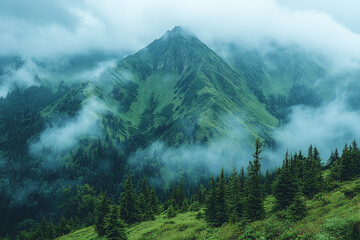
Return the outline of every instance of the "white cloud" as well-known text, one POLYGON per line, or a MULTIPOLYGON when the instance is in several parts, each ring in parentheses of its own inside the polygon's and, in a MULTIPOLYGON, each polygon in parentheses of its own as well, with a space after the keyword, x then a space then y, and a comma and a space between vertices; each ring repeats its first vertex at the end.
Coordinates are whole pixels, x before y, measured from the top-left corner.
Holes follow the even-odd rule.
POLYGON ((36 65, 32 60, 28 59, 23 59, 24 63, 22 64, 20 68, 17 69, 11 66, 8 66, 6 70, 4 75, 0 76, 0 97, 6 97, 8 93, 12 91, 15 87, 23 88, 27 88, 34 85, 39 85, 40 83, 38 79, 37 78, 39 71, 36 65))
POLYGON ((304 11, 314 10, 324 12, 330 15, 336 21, 348 28, 352 31, 360 35, 360 25, 358 24, 360 21, 360 16, 358 12, 360 8, 360 2, 357 0, 349 0, 345 1, 331 0, 315 0, 317 1, 309 0, 275 0, 280 4, 289 8, 293 10, 304 11))
POLYGON ((112 59, 114 60, 103 61, 105 62, 100 62, 93 68, 89 70, 84 71, 80 73, 76 76, 76 78, 83 79, 86 81, 94 81, 99 80, 102 75, 108 70, 115 67, 116 65, 116 60, 112 59))
MULTIPOLYGON (((37 56, 81 53, 90 49, 98 49, 116 51, 127 50, 136 51, 148 44, 176 25, 186 26, 208 44, 216 42, 235 42, 248 45, 257 45, 264 38, 268 37, 284 43, 296 43, 312 50, 319 50, 323 52, 350 57, 360 58, 360 36, 356 32, 356 24, 347 24, 353 15, 356 20, 354 8, 350 7, 341 0, 331 1, 331 7, 327 7, 327 1, 321 1, 324 6, 306 1, 304 3, 288 4, 280 0, 227 0, 223 1, 211 0, 200 0, 196 1, 184 0, 169 1, 165 0, 143 1, 139 0, 131 1, 106 0, 102 1, 84 0, 80 3, 75 3, 68 1, 52 1, 47 8, 48 13, 37 16, 35 7, 28 9, 35 14, 18 14, 16 10, 22 11, 22 4, 0 4, 6 10, 0 11, 0 47, 0 54, 16 54, 37 56)), ((36 6, 42 6, 43 0, 31 1, 36 6)))
POLYGON ((351 109, 341 100, 335 100, 318 108, 299 106, 294 107, 289 117, 289 122, 282 127, 276 130, 274 135, 279 140, 280 146, 279 151, 276 155, 278 157, 284 154, 288 148, 290 152, 298 152, 300 149, 305 155, 310 144, 318 148, 320 153, 325 161, 329 156, 331 151, 335 150, 335 148, 342 149, 345 143, 351 143, 352 140, 356 139, 360 139, 360 111, 351 109))
POLYGON ((43 132, 41 134, 38 141, 34 143, 30 146, 30 151, 32 154, 45 157, 53 163, 60 154, 73 148, 78 145, 80 139, 84 137, 95 136, 99 137, 103 135, 100 125, 99 119, 103 113, 105 113, 108 109, 102 102, 95 98, 86 99, 86 102, 84 106, 74 118, 67 119, 58 124, 59 123, 54 123, 43 132))

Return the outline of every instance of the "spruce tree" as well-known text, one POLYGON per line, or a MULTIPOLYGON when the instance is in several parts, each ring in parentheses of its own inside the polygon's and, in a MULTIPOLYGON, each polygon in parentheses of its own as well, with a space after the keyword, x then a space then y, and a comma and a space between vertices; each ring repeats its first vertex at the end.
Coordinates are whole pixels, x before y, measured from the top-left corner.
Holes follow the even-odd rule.
POLYGON ((354 139, 351 144, 351 146, 349 149, 349 153, 350 162, 349 160, 350 167, 348 168, 352 169, 348 171, 349 176, 350 175, 348 179, 351 179, 356 176, 360 173, 360 151, 357 144, 356 140, 354 139))
POLYGON ((103 236, 106 234, 105 223, 105 219, 110 209, 109 202, 106 196, 106 194, 101 194, 98 201, 97 205, 96 205, 94 214, 95 218, 95 229, 99 236, 103 236))
POLYGON ((228 218, 227 213, 226 194, 226 182, 223 168, 222 168, 216 193, 216 225, 220 226, 221 225, 226 222, 228 218))
POLYGON ((240 171, 239 177, 240 183, 240 190, 243 192, 245 192, 245 186, 246 178, 244 168, 243 166, 240 171))
POLYGON ((151 191, 146 177, 145 176, 143 180, 141 183, 139 198, 139 208, 141 216, 141 220, 144 221, 146 221, 154 218, 154 213, 151 204, 151 191))
POLYGON ((72 229, 71 227, 66 220, 64 216, 61 216, 59 223, 57 227, 57 235, 62 236, 60 235, 64 235, 70 233, 72 229))
POLYGON ((332 151, 328 160, 327 163, 326 167, 329 168, 333 167, 335 164, 339 162, 340 158, 337 147, 334 152, 332 151))
POLYGON ((180 210, 182 213, 187 212, 189 209, 189 203, 187 198, 185 198, 182 204, 182 206, 180 210))
POLYGON ((128 224, 132 224, 139 221, 141 219, 139 215, 138 198, 133 185, 132 180, 130 175, 129 175, 124 184, 124 191, 120 200, 120 215, 123 220, 128 224))
POLYGON ((304 174, 304 170, 305 158, 301 151, 300 151, 297 157, 297 163, 298 167, 297 172, 298 170, 297 175, 297 177, 300 182, 300 184, 301 184, 304 174))
POLYGON ((180 181, 180 185, 179 185, 177 193, 177 197, 176 202, 179 208, 180 209, 181 209, 184 201, 185 201, 186 197, 185 191, 183 183, 183 181, 180 181))
POLYGON ((106 223, 105 227, 106 229, 106 239, 113 240, 123 240, 127 239, 125 230, 125 226, 124 222, 120 219, 118 207, 115 205, 111 205, 109 213, 106 217, 105 221, 106 223))
POLYGON ((159 202, 156 192, 155 187, 152 187, 151 191, 150 195, 151 193, 150 200, 150 204, 152 211, 153 214, 155 215, 159 213, 159 202))
POLYGON ((297 180, 295 177, 295 174, 291 170, 288 152, 287 151, 283 165, 277 178, 274 184, 274 190, 273 192, 275 197, 277 201, 277 208, 282 209, 284 209, 288 207, 293 201, 295 196, 299 190, 297 180))
POLYGON ((48 226, 47 221, 45 217, 43 217, 41 221, 39 232, 41 237, 39 238, 44 239, 49 239, 48 228, 48 226))
POLYGON ((305 160, 303 173, 302 186, 302 190, 305 196, 310 197, 310 198, 320 191, 321 191, 323 183, 322 176, 322 171, 321 160, 319 154, 319 153, 316 148, 313 149, 312 145, 310 145, 309 150, 308 156, 305 160))
POLYGON ((355 139, 354 139, 352 143, 352 155, 353 163, 352 163, 354 170, 353 174, 355 175, 353 176, 359 176, 360 174, 360 150, 355 139))
POLYGON ((228 215, 230 222, 234 223, 238 221, 242 218, 243 214, 243 192, 240 185, 240 179, 236 170, 235 168, 233 172, 233 173, 229 180, 228 187, 227 195, 228 195, 228 215))
POLYGON ((246 183, 246 213, 248 218, 252 221, 259 220, 263 218, 265 214, 264 205, 264 196, 263 191, 262 178, 260 172, 261 165, 260 162, 261 158, 260 155, 262 151, 261 148, 261 144, 257 138, 255 145, 255 151, 252 155, 254 159, 249 162, 248 173, 249 177, 246 183))
POLYGON ((175 201, 173 200, 172 199, 166 213, 166 217, 169 219, 170 218, 172 218, 176 216, 176 210, 174 206, 175 205, 175 201))
POLYGON ((265 194, 270 195, 272 192, 272 178, 271 173, 270 175, 268 168, 266 171, 264 183, 264 188, 265 194))
POLYGON ((197 193, 197 199, 199 203, 199 204, 203 205, 201 204, 205 203, 206 195, 206 189, 203 184, 200 184, 200 186, 197 193))
POLYGON ((210 185, 211 185, 211 189, 206 196, 205 205, 205 217, 206 221, 210 223, 211 225, 215 225, 217 216, 216 215, 217 210, 216 205, 216 190, 215 181, 213 176, 211 176, 210 185))
POLYGON ((48 225, 48 238, 51 239, 55 239, 57 236, 56 226, 54 224, 51 218, 50 221, 48 225))
POLYGON ((292 203, 291 204, 287 210, 288 218, 293 221, 297 221, 303 219, 306 215, 306 206, 304 198, 300 191, 295 196, 292 203))

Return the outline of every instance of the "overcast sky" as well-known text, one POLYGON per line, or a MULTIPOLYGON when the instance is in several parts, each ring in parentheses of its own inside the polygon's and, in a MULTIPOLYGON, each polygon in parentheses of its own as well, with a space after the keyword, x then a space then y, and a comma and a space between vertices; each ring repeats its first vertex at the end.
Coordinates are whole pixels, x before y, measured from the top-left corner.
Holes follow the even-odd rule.
POLYGON ((360 59, 360 1, 356 0, 276 0, 156 0, 148 1, 130 0, 81 0, 77 1, 63 0, 1 0, 0 5, 0 55, 49 56, 65 54, 82 53, 94 49, 112 51, 128 50, 135 52, 177 25, 185 26, 193 32, 207 44, 234 42, 247 46, 258 46, 263 39, 269 38, 288 44, 296 43, 311 50, 317 50, 339 56, 343 56, 360 59))

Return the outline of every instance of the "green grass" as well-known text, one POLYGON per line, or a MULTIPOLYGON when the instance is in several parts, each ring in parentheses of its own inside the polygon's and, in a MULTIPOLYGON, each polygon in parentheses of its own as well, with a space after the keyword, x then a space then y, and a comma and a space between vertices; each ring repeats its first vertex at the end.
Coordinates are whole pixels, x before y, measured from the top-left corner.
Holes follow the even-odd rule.
POLYGON ((105 238, 99 237, 95 231, 95 228, 92 226, 76 231, 75 231, 69 234, 58 238, 58 240, 86 240, 98 240, 107 239, 105 238))
POLYGON ((143 223, 141 223, 130 228, 128 235, 129 239, 192 239, 196 239, 202 236, 207 228, 207 223, 203 220, 196 220, 196 213, 192 212, 187 212, 189 213, 180 214, 176 217, 171 219, 167 219, 164 214, 157 217, 155 221, 151 221, 143 223))
MULTIPOLYGON (((155 240, 165 239, 241 239, 246 236, 250 239, 347 239, 351 239, 352 230, 357 228, 360 232, 360 179, 341 184, 337 189, 327 193, 321 193, 306 202, 308 210, 307 216, 303 219, 295 223, 286 220, 286 214, 284 211, 280 212, 273 212, 275 201, 274 197, 268 196, 265 202, 265 208, 267 215, 266 220, 254 222, 246 225, 240 223, 236 224, 226 224, 218 228, 209 227, 203 219, 196 219, 197 212, 192 212, 182 213, 171 219, 166 219, 164 214, 157 216, 155 220, 141 223, 131 226, 128 230, 128 239, 157 239, 155 240)), ((58 239, 62 240, 85 239, 103 239, 97 237, 93 227, 89 227, 72 233, 58 239)))

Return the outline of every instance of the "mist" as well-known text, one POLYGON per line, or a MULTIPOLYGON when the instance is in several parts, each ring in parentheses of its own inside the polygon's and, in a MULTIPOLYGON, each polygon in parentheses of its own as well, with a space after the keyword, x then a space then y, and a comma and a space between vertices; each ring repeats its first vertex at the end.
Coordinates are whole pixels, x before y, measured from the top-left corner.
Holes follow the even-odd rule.
POLYGON ((355 139, 360 139, 360 128, 359 124, 360 120, 360 111, 349 108, 344 101, 339 99, 325 104, 318 108, 306 106, 296 106, 292 107, 288 123, 274 131, 274 136, 278 141, 279 148, 275 151, 270 151, 268 154, 268 158, 278 157, 284 155, 287 149, 292 153, 302 151, 306 156, 309 145, 311 144, 318 149, 324 163, 329 158, 331 151, 334 151, 337 147, 340 153, 346 143, 350 144, 355 139))
POLYGON ((208 45, 233 42, 242 45, 261 48, 263 39, 270 39, 278 41, 283 44, 296 44, 308 49, 321 52, 334 57, 355 58, 360 59, 360 49, 353 46, 359 46, 360 40, 359 29, 356 23, 360 21, 355 10, 358 4, 355 0, 349 4, 345 4, 341 1, 322 2, 315 4, 310 1, 259 0, 255 1, 246 0, 206 1, 173 1, 157 0, 150 2, 140 0, 131 2, 110 0, 100 1, 86 0, 75 2, 55 0, 50 3, 40 0, 32 1, 31 5, 24 1, 18 0, 16 5, 7 1, 1 3, 0 20, 0 45, 8 47, 0 49, 0 55, 42 56, 69 55, 87 52, 91 50, 98 49, 114 52, 126 51, 135 52, 177 25, 185 26, 197 35, 208 45), (22 10, 23 5, 27 7, 26 13, 22 10), (39 12, 40 8, 47 11, 39 12))
POLYGON ((86 99, 81 110, 77 113, 75 117, 63 119, 62 117, 58 118, 47 127, 40 135, 38 140, 30 145, 30 153, 35 156, 45 158, 44 166, 56 167, 59 163, 59 156, 78 146, 81 139, 87 137, 102 137, 103 133, 100 125, 101 115, 106 113, 108 110, 107 106, 101 101, 94 97, 86 99))
POLYGON ((33 86, 38 86, 41 84, 38 77, 39 71, 37 65, 30 59, 22 59, 19 64, 21 65, 18 68, 14 66, 10 65, 5 67, 3 75, 0 75, 0 97, 6 97, 8 93, 12 92, 16 87, 23 89, 33 86))
MULTIPOLYGON (((204 144, 199 143, 187 144, 182 144, 175 146, 168 146, 165 142, 159 141, 154 142, 144 149, 138 150, 130 156, 128 160, 129 170, 132 174, 139 176, 147 175, 151 183, 160 188, 169 187, 164 184, 170 184, 178 182, 181 180, 194 184, 202 177, 208 178, 211 175, 218 176, 222 167, 228 175, 235 169, 240 170, 243 166, 245 170, 249 163, 253 159, 251 155, 254 151, 255 142, 249 141, 249 139, 254 139, 251 135, 249 130, 243 127, 230 116, 226 116, 222 119, 229 124, 225 130, 226 134, 222 137, 217 137, 204 144), (151 171, 153 166, 157 171, 151 171)), ((270 167, 266 162, 261 169, 265 172, 266 168, 270 167)), ((190 125, 184 126, 184 131, 189 130, 190 125)))
MULTIPOLYGON (((69 1, 56 1, 48 2, 41 0, 34 1, 30 4, 23 0, 16 3, 4 2, 0 3, 0 45, 8 47, 0 49, 0 56, 11 56, 15 55, 48 60, 61 64, 58 60, 95 51, 109 52, 122 57, 125 53, 134 53, 177 25, 183 26, 196 35, 209 46, 219 49, 230 44, 267 53, 268 41, 275 41, 281 46, 298 46, 305 51, 325 56, 332 64, 327 71, 337 74, 360 68, 360 33, 358 25, 360 18, 355 10, 360 5, 353 0, 346 4, 341 1, 302 1, 264 0, 188 1, 174 1, 156 0, 151 2, 143 1, 119 1, 111 0, 101 1, 85 0, 74 3, 69 1), (27 7, 26 13, 22 9, 23 5, 27 7), (41 7, 48 11, 38 11, 41 7)), ((358 81, 354 80, 344 83, 341 77, 331 83, 340 89, 332 99, 323 103, 317 108, 306 106, 292 106, 287 122, 273 133, 279 145, 279 152, 305 150, 310 143, 316 145, 325 158, 333 148, 340 147, 346 142, 359 137, 359 133, 355 123, 359 119, 354 100, 358 99, 358 95, 354 89, 358 89, 358 81), (344 99, 343 95, 352 95, 352 100, 344 99)), ((40 136, 38 142, 32 144, 30 151, 36 155, 46 150, 55 155, 76 147, 80 139, 85 136, 100 136, 101 132, 95 112, 85 104, 84 108, 73 118, 51 123, 40 136)), ((145 151, 153 152, 155 148, 165 156, 183 155, 187 156, 186 152, 200 152, 212 160, 208 167, 222 165, 220 152, 236 148, 238 142, 226 139, 227 144, 216 144, 210 147, 201 146, 172 148, 167 149, 162 142, 155 142, 147 149, 135 154, 143 155, 145 151)), ((38 84, 36 76, 40 74, 46 81, 51 81, 53 75, 41 75, 38 67, 30 60, 23 67, 2 77, 0 88, 0 96, 4 96, 16 86, 26 87, 38 84)), ((82 69, 69 77, 74 82, 93 81, 98 84, 104 84, 103 72, 116 66, 116 59, 109 59, 87 70, 82 69)), ((322 79, 314 79, 313 86, 320 88, 324 85, 318 82, 330 83, 322 79)), ((280 164, 281 160, 273 158, 269 152, 268 159, 269 163, 280 164)), ((214 142, 224 142, 224 139, 215 139, 214 142)), ((243 151, 250 157, 247 148, 243 151)), ((232 159, 235 152, 227 158, 232 159)), ((102 106, 100 112, 107 108, 102 106)), ((188 162, 189 157, 182 161, 188 162)))

